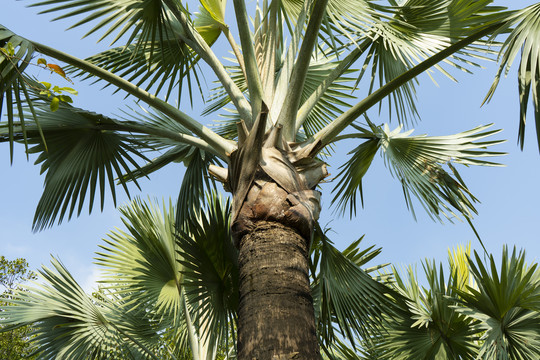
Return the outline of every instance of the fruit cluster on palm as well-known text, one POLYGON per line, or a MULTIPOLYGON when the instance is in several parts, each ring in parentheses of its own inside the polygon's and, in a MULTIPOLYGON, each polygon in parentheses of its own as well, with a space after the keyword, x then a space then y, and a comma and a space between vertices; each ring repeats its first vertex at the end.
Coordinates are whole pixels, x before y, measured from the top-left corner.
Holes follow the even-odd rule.
MULTIPOLYGON (((475 201, 455 165, 497 165, 483 159, 500 154, 486 148, 501 141, 484 139, 497 132, 483 126, 454 135, 434 137, 418 136, 369 121, 366 111, 387 98, 398 120, 406 124, 415 114, 415 77, 433 67, 450 77, 447 67, 465 70, 479 59, 495 55, 493 47, 500 47, 500 69, 487 99, 493 94, 500 78, 522 50, 518 74, 521 110, 519 141, 523 142, 527 103, 532 92, 536 123, 540 124, 540 45, 540 3, 518 11, 508 11, 485 0, 419 0, 378 2, 323 0, 304 1, 278 0, 247 4, 242 0, 233 0, 234 24, 227 24, 225 0, 200 0, 198 13, 191 12, 193 5, 175 0, 48 0, 35 4, 66 18, 83 15, 74 25, 93 23, 92 31, 127 42, 84 60, 19 36, 0 24, 0 103, 5 103, 7 122, 0 126, 0 141, 23 143, 46 174, 44 191, 35 213, 34 228, 38 231, 81 212, 87 199, 90 211, 99 192, 102 209, 107 189, 116 203, 115 180, 128 192, 127 184, 177 161, 187 165, 175 214, 159 220, 150 206, 139 203, 124 213, 130 235, 112 235, 106 258, 112 274, 97 299, 89 299, 57 261, 56 271, 44 270, 53 298, 38 318, 17 307, 12 308, 14 322, 40 321, 48 329, 39 336, 45 356, 152 357, 180 356, 189 342, 192 356, 206 358, 233 349, 239 359, 316 359, 320 356, 352 357, 343 344, 342 355, 331 355, 345 340, 362 344, 367 356, 394 358, 412 356, 390 346, 380 348, 387 338, 381 324, 391 324, 395 336, 408 327, 434 329, 424 315, 411 324, 398 320, 401 313, 414 311, 403 298, 404 286, 393 288, 373 280, 360 266, 368 256, 354 246, 342 254, 331 246, 317 222, 321 204, 317 185, 328 176, 324 158, 341 139, 355 139, 359 142, 337 177, 333 203, 354 213, 358 196, 362 198, 362 180, 377 152, 382 152, 393 175, 401 181, 407 203, 411 205, 413 194, 433 218, 473 217, 475 201), (124 118, 114 118, 71 106, 70 87, 59 87, 31 78, 31 64, 43 66, 67 80, 90 78, 121 90, 149 108, 126 110, 124 118), (202 92, 199 71, 211 72, 218 84, 206 100, 208 104, 198 120, 170 103, 171 97, 202 92), (220 182, 232 196, 230 209, 209 201, 204 214, 205 192, 220 182), (228 67, 212 48, 222 35, 234 57, 228 67), (208 127, 202 117, 210 114, 223 116, 217 125, 208 127), (149 292, 144 283, 152 283, 154 298, 137 299, 149 292), (356 89, 368 89, 366 97, 358 102, 356 89), (502 34, 507 37, 502 45, 495 39, 502 34), (155 224, 136 220, 145 217, 152 218, 155 224), (83 334, 97 340, 85 344, 83 334)), ((457 287, 456 304, 450 304, 451 320, 472 326, 464 338, 490 333, 466 309, 480 293, 457 287)), ((462 351, 430 337, 439 348, 427 351, 425 357, 476 356, 475 350, 462 351)), ((537 322, 537 299, 515 311, 537 322)), ((431 268, 432 286, 446 287, 431 268)), ((521 347, 509 345, 524 359, 531 354, 521 347)), ((479 356, 492 357, 494 349, 480 347, 479 356)), ((537 274, 533 271, 532 289, 537 294, 537 274)), ((537 354, 537 331, 530 351, 537 354)), ((443 296, 436 306, 453 301, 443 296)), ((509 261, 523 261, 516 254, 509 261)))

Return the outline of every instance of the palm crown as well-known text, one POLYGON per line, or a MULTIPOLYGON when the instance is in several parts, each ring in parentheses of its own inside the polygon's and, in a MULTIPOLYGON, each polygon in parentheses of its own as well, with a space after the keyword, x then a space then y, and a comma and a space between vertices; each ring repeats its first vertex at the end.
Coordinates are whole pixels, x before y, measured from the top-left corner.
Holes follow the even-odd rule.
MULTIPOLYGON (((84 16, 72 26, 95 22, 90 32, 127 40, 124 46, 114 47, 84 60, 21 37, 0 25, 0 102, 5 103, 8 122, 0 127, 0 139, 13 145, 16 140, 25 144, 28 152, 38 154, 37 162, 46 173, 44 193, 37 207, 33 227, 38 230, 82 212, 86 200, 90 211, 99 192, 102 209, 107 188, 115 201, 115 180, 127 191, 126 184, 174 162, 185 162, 187 169, 181 187, 175 224, 181 229, 201 207, 206 189, 219 181, 233 194, 230 227, 243 264, 242 249, 251 236, 257 236, 266 222, 277 224, 298 234, 309 249, 320 209, 320 193, 316 187, 328 174, 324 161, 325 150, 344 138, 359 139, 358 145, 340 171, 333 201, 340 207, 355 212, 357 196, 362 194, 362 179, 377 152, 382 151, 391 171, 401 182, 409 205, 413 194, 434 218, 462 216, 469 220, 475 211, 473 197, 453 164, 497 165, 483 158, 500 154, 486 149, 500 141, 483 139, 497 132, 482 126, 456 135, 436 137, 416 136, 359 118, 386 97, 399 121, 407 125, 415 116, 415 77, 433 67, 450 77, 447 67, 465 70, 478 59, 492 56, 497 34, 510 33, 500 48, 500 70, 487 98, 493 94, 499 79, 522 50, 518 74, 521 111, 519 141, 523 142, 526 109, 531 92, 536 120, 539 124, 540 50, 535 40, 540 34, 540 4, 518 11, 507 11, 488 2, 463 0, 387 2, 318 0, 302 2, 284 0, 259 2, 248 9, 244 0, 233 0, 234 26, 226 24, 226 2, 201 0, 196 14, 191 11, 194 6, 173 0, 84 1, 48 1, 33 4, 45 8, 44 12, 59 12, 61 18, 84 16), (150 108, 126 111, 122 119, 113 118, 71 106, 70 87, 55 87, 30 77, 29 72, 32 61, 66 78, 90 78, 114 86, 150 108), (211 92, 203 116, 217 112, 223 116, 217 127, 209 127, 169 102, 173 94, 196 96, 201 71, 211 72, 218 84, 211 92), (220 36, 225 38, 235 58, 226 67, 212 48, 220 36), (368 95, 358 103, 354 89, 368 88, 368 95), (147 150, 161 152, 155 159, 147 159, 147 150), (49 57, 68 64, 62 67, 45 58, 49 57), (37 53, 44 55, 35 62, 37 53)), ((304 258, 303 272, 307 272, 307 250, 303 249, 298 259, 304 258)), ((254 340, 240 336, 239 345, 254 340)))

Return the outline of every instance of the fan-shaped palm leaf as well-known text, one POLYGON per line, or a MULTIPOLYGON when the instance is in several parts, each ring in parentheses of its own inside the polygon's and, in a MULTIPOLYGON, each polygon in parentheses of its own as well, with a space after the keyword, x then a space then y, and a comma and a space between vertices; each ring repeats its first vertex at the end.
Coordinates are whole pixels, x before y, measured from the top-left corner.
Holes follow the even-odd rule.
MULTIPOLYGON (((136 297, 144 293, 145 302, 152 305, 158 317, 162 319, 177 319, 183 312, 183 300, 181 296, 181 267, 178 262, 180 258, 176 252, 177 248, 175 243, 174 230, 174 210, 170 204, 162 210, 137 198, 128 206, 120 209, 127 232, 119 230, 112 232, 101 247, 104 251, 97 252, 97 263, 105 269, 107 276, 102 282, 112 290, 132 293, 131 297, 136 297)), ((134 306, 145 306, 135 302, 134 306)))
POLYGON ((501 261, 501 265, 498 270, 493 255, 489 256, 489 263, 486 267, 479 255, 475 252, 474 259, 470 259, 470 271, 476 282, 476 288, 469 287, 465 290, 457 291, 461 299, 460 306, 455 309, 473 319, 477 320, 475 330, 482 335, 483 343, 479 352, 478 359, 537 359, 540 355, 540 274, 536 263, 530 266, 525 263, 525 253, 521 250, 518 254, 515 248, 510 256, 506 247, 504 247, 501 261))
MULTIPOLYGON (((27 124, 24 130, 22 124, 18 124, 16 138, 20 140, 27 134, 29 143, 35 144, 28 153, 39 153, 36 164, 41 163, 41 172, 47 172, 44 191, 37 208, 34 220, 34 229, 39 230, 52 225, 56 219, 61 222, 66 214, 70 219, 76 210, 78 216, 81 212, 88 192, 89 198, 89 209, 91 213, 98 185, 99 189, 102 209, 105 201, 105 193, 108 182, 114 204, 116 201, 116 192, 113 180, 118 177, 125 190, 129 194, 122 176, 124 172, 131 176, 131 168, 138 168, 135 157, 145 158, 137 149, 140 144, 128 136, 108 129, 108 125, 113 125, 114 121, 102 115, 86 111, 66 105, 51 113, 47 102, 34 104, 36 113, 41 120, 40 128, 48 145, 43 142, 35 124, 27 124)), ((0 129, 0 142, 9 139, 10 126, 3 125, 0 129)))
MULTIPOLYGON (((363 69, 371 69, 370 91, 371 93, 377 80, 381 86, 405 73, 415 65, 446 48, 457 40, 469 35, 475 31, 497 19, 501 18, 500 8, 490 6, 491 0, 474 1, 468 0, 449 0, 443 1, 421 0, 409 0, 396 5, 392 18, 388 20, 382 19, 373 25, 370 30, 365 30, 374 39, 364 63, 363 69)), ((404 84, 393 92, 388 99, 390 111, 395 107, 395 114, 399 122, 405 122, 418 116, 415 103, 416 99, 415 79, 404 84)), ((486 56, 495 53, 480 42, 466 47, 447 58, 444 62, 459 69, 470 72, 465 65, 479 66, 474 62, 474 58, 486 59, 486 56)), ((439 65, 434 66, 451 79, 455 79, 439 65)), ((361 71, 358 82, 362 78, 363 71, 361 71)))
POLYGON ((79 359, 104 359, 112 357, 116 359, 157 359, 157 351, 160 345, 156 326, 134 313, 124 313, 123 303, 117 299, 112 304, 107 296, 91 297, 86 294, 60 262, 53 258, 52 262, 54 269, 44 267, 40 272, 44 284, 32 288, 28 291, 21 291, 16 294, 13 301, 3 311, 2 322, 16 326, 33 323, 36 335, 33 341, 37 343, 41 353, 40 356, 46 359, 60 358, 79 359))
POLYGON ((221 344, 229 340, 229 335, 234 334, 234 328, 236 324, 236 313, 238 305, 238 252, 233 243, 230 231, 230 205, 227 200, 226 204, 217 194, 209 194, 208 204, 205 210, 191 216, 187 222, 187 227, 179 230, 177 242, 182 258, 181 262, 184 267, 182 271, 184 278, 183 286, 186 290, 186 294, 193 309, 195 316, 194 320, 204 337, 209 337, 209 343, 221 344))
POLYGON ((87 36, 99 30, 105 31, 99 40, 103 39, 114 32, 119 31, 113 41, 114 42, 127 33, 130 37, 127 43, 131 43, 139 34, 141 42, 149 41, 154 42, 173 28, 167 7, 162 0, 134 0, 120 1, 116 0, 110 1, 100 0, 96 1, 80 0, 47 0, 31 4, 35 7, 43 6, 48 8, 39 13, 66 12, 52 20, 58 20, 85 14, 89 14, 69 27, 74 28, 83 25, 101 18, 102 20, 84 35, 87 36))
MULTIPOLYGON (((143 1, 139 0, 121 1, 97 1, 63 0, 59 6, 58 1, 44 1, 32 5, 51 7, 41 13, 69 11, 54 20, 91 13, 70 27, 76 27, 101 18, 102 20, 88 32, 86 36, 98 31, 105 31, 100 40, 114 32, 118 32, 113 42, 117 41, 122 35, 129 34, 127 45, 106 51, 91 57, 87 61, 119 75, 131 81, 136 81, 137 87, 145 83, 148 90, 155 84, 157 94, 163 87, 167 88, 166 97, 169 97, 174 87, 186 79, 191 84, 190 74, 194 74, 195 82, 199 82, 196 67, 199 58, 185 42, 186 34, 183 27, 171 13, 167 5, 162 0, 143 1)), ((208 44, 213 44, 220 35, 225 9, 214 1, 206 2, 200 8, 200 13, 195 15, 194 27, 208 44)), ((67 69, 75 76, 92 77, 87 72, 72 68, 67 69)))
POLYGON ((442 214, 450 220, 456 215, 451 208, 455 209, 469 219, 476 211, 472 203, 477 200, 471 194, 452 163, 468 165, 499 166, 498 164, 477 158, 504 155, 501 153, 485 150, 489 146, 503 142, 498 140, 478 141, 488 136, 496 134, 498 130, 484 131, 491 125, 478 127, 468 131, 448 136, 410 136, 412 130, 401 134, 401 126, 391 132, 386 124, 383 128, 372 126, 371 130, 356 126, 361 132, 350 136, 368 140, 352 151, 353 157, 341 167, 340 180, 333 191, 338 193, 333 200, 338 203, 342 211, 351 199, 351 215, 355 207, 354 199, 358 191, 362 192, 362 179, 370 165, 376 152, 381 149, 390 172, 401 182, 408 207, 414 212, 410 192, 416 196, 430 216, 440 219, 442 214), (444 169, 447 164, 451 172, 444 169))
MULTIPOLYGON (((228 282, 231 276, 236 281, 237 275, 227 275, 222 286, 211 283, 205 283, 206 288, 219 294, 212 294, 213 300, 208 303, 192 293, 194 285, 198 290, 198 284, 195 280, 201 273, 191 274, 192 267, 185 267, 181 264, 199 264, 206 271, 213 267, 213 272, 201 275, 206 279, 212 278, 216 271, 225 271, 221 266, 228 267, 227 262, 216 262, 224 252, 214 252, 214 247, 191 249, 192 241, 189 226, 194 226, 197 235, 198 223, 184 223, 185 238, 181 241, 177 239, 174 222, 176 215, 171 204, 161 211, 150 203, 146 203, 137 199, 129 206, 121 209, 127 232, 115 231, 110 235, 97 258, 98 264, 104 267, 107 275, 103 282, 109 290, 124 297, 128 301, 127 308, 146 312, 145 316, 158 321, 164 330, 164 336, 168 341, 172 353, 181 354, 189 347, 195 359, 213 359, 219 346, 226 342, 227 338, 220 335, 230 319, 215 321, 210 316, 206 322, 207 311, 213 314, 223 311, 223 304, 219 301, 224 298, 220 291, 233 296, 235 291, 228 282)), ((224 246, 221 242, 228 233, 228 217, 224 218, 222 213, 211 212, 207 214, 211 223, 216 226, 213 231, 217 238, 210 241, 215 247, 224 246), (215 229, 227 229, 227 234, 223 234, 215 229)), ((211 201, 213 207, 222 206, 211 201)))
POLYGON ((485 100, 490 100, 494 93, 504 70, 505 77, 506 76, 513 62, 521 50, 521 59, 518 71, 519 92, 520 104, 520 119, 518 135, 518 142, 523 150, 525 131, 526 115, 529 97, 531 91, 533 96, 533 106, 535 117, 537 132, 538 143, 540 148, 540 46, 537 39, 540 38, 540 4, 535 4, 517 12, 508 18, 506 26, 502 27, 499 32, 503 32, 514 26, 515 26, 501 48, 500 65, 498 72, 485 100))
POLYGON ((321 231, 314 240, 313 250, 312 274, 313 278, 312 287, 312 293, 319 333, 322 342, 327 345, 333 343, 336 339, 336 329, 349 341, 354 344, 356 335, 368 341, 375 323, 384 321, 385 316, 393 316, 398 309, 390 295, 394 295, 390 289, 375 280, 364 270, 360 267, 380 253, 380 249, 372 250, 372 247, 363 251, 359 251, 359 245, 362 238, 352 243, 348 248, 341 252, 335 248, 325 234, 321 231))
POLYGON ((379 354, 379 359, 475 359, 478 348, 476 344, 477 333, 474 327, 476 321, 455 310, 455 303, 456 290, 460 285, 462 280, 458 275, 462 270, 453 268, 446 280, 441 264, 439 270, 433 261, 424 261, 423 266, 428 284, 428 288, 421 288, 412 266, 407 269, 407 281, 402 277, 398 271, 394 268, 395 287, 406 300, 407 312, 398 317, 390 319, 384 329, 385 333, 379 337, 380 342, 372 349, 379 354))

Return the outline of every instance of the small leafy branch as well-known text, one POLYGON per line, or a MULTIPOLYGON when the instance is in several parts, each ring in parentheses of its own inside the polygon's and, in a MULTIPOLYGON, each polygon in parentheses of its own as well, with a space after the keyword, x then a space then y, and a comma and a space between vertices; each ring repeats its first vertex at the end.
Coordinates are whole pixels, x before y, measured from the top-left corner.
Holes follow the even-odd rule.
POLYGON ((69 87, 60 87, 56 86, 52 87, 51 83, 40 81, 39 83, 45 86, 45 89, 40 89, 40 95, 47 95, 48 98, 52 97, 50 104, 50 108, 52 112, 58 110, 60 102, 73 103, 73 101, 71 97, 67 95, 63 95, 62 93, 65 92, 69 93, 73 95, 77 95, 78 93, 77 91, 69 87))
MULTIPOLYGON (((50 108, 53 112, 59 109, 60 102, 73 103, 72 98, 68 95, 62 94, 65 92, 74 95, 78 95, 78 91, 70 87, 60 87, 44 81, 39 81, 45 88, 38 88, 27 82, 25 83, 30 87, 39 91, 39 95, 45 95, 49 98, 51 98, 50 104, 50 108)), ((74 83, 66 74, 62 67, 56 64, 49 63, 43 58, 39 58, 36 64, 28 64, 37 66, 43 69, 46 69, 59 75, 72 84, 74 83)), ((15 57, 15 48, 11 42, 8 42, 5 47, 0 48, 0 52, 13 63, 13 59, 23 61, 25 60, 15 57)))

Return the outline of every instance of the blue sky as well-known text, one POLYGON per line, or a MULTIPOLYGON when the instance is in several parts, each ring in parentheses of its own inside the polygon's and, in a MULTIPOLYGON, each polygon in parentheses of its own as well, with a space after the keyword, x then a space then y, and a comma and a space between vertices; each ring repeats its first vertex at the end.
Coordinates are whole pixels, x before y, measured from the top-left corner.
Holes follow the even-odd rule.
MULTIPOLYGON (((493 150, 507 152, 507 156, 496 159, 507 166, 502 168, 458 168, 472 192, 480 201, 474 223, 489 251, 499 255, 503 244, 527 249, 529 261, 538 261, 540 250, 539 232, 540 220, 538 205, 540 198, 540 157, 536 143, 533 117, 531 105, 524 153, 516 145, 519 108, 515 69, 502 81, 491 103, 480 108, 483 99, 492 82, 496 69, 496 64, 483 62, 484 70, 476 69, 474 75, 453 72, 460 82, 455 83, 437 73, 435 77, 439 86, 434 85, 425 74, 420 77, 421 85, 418 89, 418 107, 422 120, 414 126, 416 134, 444 135, 460 132, 482 124, 495 123, 494 128, 505 129, 496 138, 509 140, 493 150)), ((10 258, 25 257, 33 269, 49 262, 51 255, 59 258, 86 288, 91 284, 97 272, 92 263, 94 253, 108 232, 121 224, 118 214, 109 198, 102 214, 97 207, 91 215, 83 213, 80 217, 36 234, 31 231, 32 217, 43 187, 43 177, 39 175, 39 168, 26 161, 22 146, 16 147, 14 165, 10 166, 7 144, 1 144, 0 149, 0 254, 10 258)), ((376 157, 364 181, 365 208, 359 210, 355 218, 339 217, 330 206, 332 184, 323 185, 323 211, 320 224, 333 228, 330 237, 342 248, 365 233, 365 244, 383 246, 383 252, 375 261, 379 263, 390 262, 399 265, 417 263, 426 257, 445 261, 449 247, 470 242, 476 250, 480 247, 468 225, 458 221, 454 224, 433 222, 418 205, 416 222, 407 210, 399 182, 392 178, 380 156, 376 157)), ((37 9, 23 7, 30 1, 3 0, 0 23, 21 35, 81 57, 90 56, 104 47, 95 45, 97 37, 80 40, 86 28, 65 32, 70 20, 50 23, 51 15, 36 16, 37 9)), ((141 181, 142 193, 133 187, 132 195, 162 199, 176 198, 183 172, 181 165, 173 165, 153 175, 150 180, 141 181)), ((124 100, 121 94, 112 95, 110 90, 90 87, 86 84, 76 84, 79 95, 75 100, 76 106, 107 114, 120 114, 119 105, 133 105, 132 100, 124 100)), ((330 160, 330 173, 337 175, 339 166, 346 161, 346 154, 355 144, 347 143, 330 160)), ((62 79, 43 70, 37 74, 39 79, 61 85, 62 79)), ((386 115, 374 109, 368 114, 375 123, 389 122, 386 115)), ((495 3, 521 7, 532 4, 533 1, 504 1, 495 3)), ((121 194, 118 204, 124 204, 129 200, 121 194)), ((197 115, 196 111, 189 110, 187 102, 183 110, 197 115)))

